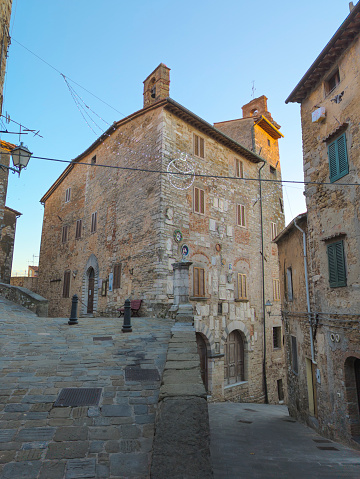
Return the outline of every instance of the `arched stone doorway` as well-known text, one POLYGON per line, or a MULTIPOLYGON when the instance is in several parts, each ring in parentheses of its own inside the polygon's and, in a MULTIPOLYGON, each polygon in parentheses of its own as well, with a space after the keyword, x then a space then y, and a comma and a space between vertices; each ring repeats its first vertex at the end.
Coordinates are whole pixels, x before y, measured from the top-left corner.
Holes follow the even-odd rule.
POLYGON ((83 315, 96 313, 97 309, 98 297, 98 287, 97 287, 99 279, 99 269, 98 262, 96 256, 92 254, 86 264, 83 276, 82 299, 81 297, 82 307, 82 311, 81 309, 83 315))
POLYGON ((196 339, 198 352, 200 359, 201 377, 205 387, 206 391, 208 391, 208 358, 207 347, 205 339, 203 335, 199 333, 196 333, 196 339))
POLYGON ((344 372, 345 370, 345 380, 347 404, 351 437, 358 442, 360 441, 360 358, 354 357, 348 357, 345 362, 344 372))

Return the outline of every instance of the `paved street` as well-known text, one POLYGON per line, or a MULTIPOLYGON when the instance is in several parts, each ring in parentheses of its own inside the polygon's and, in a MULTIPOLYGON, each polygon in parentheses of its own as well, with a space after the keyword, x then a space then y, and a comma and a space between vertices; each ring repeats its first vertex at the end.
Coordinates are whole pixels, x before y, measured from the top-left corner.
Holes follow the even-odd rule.
POLYGON ((347 478, 360 479, 360 452, 349 449, 339 444, 325 439, 318 435, 311 429, 289 418, 286 406, 276 406, 255 404, 223 403, 209 404, 211 439, 211 449, 214 471, 214 479, 339 479, 347 478))
POLYGON ((155 415, 160 383, 157 371, 161 374, 164 366, 172 321, 147 318, 132 318, 133 333, 121 333, 122 320, 118 318, 95 318, 79 319, 79 325, 69 326, 66 319, 40 318, 23 308, 0 298, 0 478, 8 479, 147 478, 152 448, 155 415), (71 394, 84 393, 84 388, 91 388, 85 402, 91 399, 95 404, 91 406, 73 406, 53 407, 62 388, 74 388, 71 394), (95 395, 101 393, 99 403, 95 395))

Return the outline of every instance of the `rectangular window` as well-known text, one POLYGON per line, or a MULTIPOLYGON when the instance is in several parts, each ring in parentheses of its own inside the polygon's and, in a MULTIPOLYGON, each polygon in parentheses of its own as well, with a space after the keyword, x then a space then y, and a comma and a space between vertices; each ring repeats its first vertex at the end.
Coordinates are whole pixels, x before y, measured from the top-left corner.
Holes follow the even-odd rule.
POLYGON ((325 90, 326 94, 332 93, 330 92, 333 91, 340 82, 339 70, 337 69, 328 79, 325 83, 325 90))
POLYGON ((202 268, 198 267, 194 267, 193 290, 194 297, 205 297, 205 270, 202 268))
POLYGON ((96 164, 96 155, 92 157, 91 160, 91 164, 96 164))
POLYGON ((68 203, 70 201, 71 195, 71 189, 70 187, 66 189, 65 194, 65 203, 68 203))
POLYGON ((95 213, 92 213, 91 224, 91 233, 97 232, 96 231, 97 227, 97 212, 93 212, 95 213))
POLYGON ((292 357, 291 355, 292 363, 292 369, 297 375, 298 371, 298 364, 297 345, 297 339, 295 336, 291 336, 291 349, 292 357))
POLYGON ((293 301, 293 293, 292 274, 292 268, 290 267, 288 268, 287 269, 287 300, 289 301, 293 301))
POLYGON ((194 155, 200 157, 200 158, 204 158, 204 138, 201 137, 195 134, 194 135, 194 155))
POLYGON ((246 274, 240 273, 238 273, 237 276, 237 299, 247 299, 247 281, 246 274))
POLYGON ((68 225, 64 225, 62 228, 62 243, 66 243, 68 240, 68 225))
POLYGON ((235 176, 239 178, 243 178, 244 176, 243 166, 243 162, 240 160, 236 158, 235 159, 235 176))
POLYGON ((281 347, 281 326, 277 326, 279 327, 273 327, 273 348, 276 349, 280 349, 281 347))
POLYGON ((281 379, 277 380, 278 397, 279 401, 283 401, 284 399, 283 381, 284 380, 281 379))
POLYGON ((345 261, 344 245, 342 240, 327 245, 328 264, 329 270, 329 282, 331 288, 340 287, 348 285, 347 284, 345 261))
POLYGON ((276 238, 277 234, 277 224, 273 222, 271 222, 271 239, 274 240, 276 238))
POLYGON ((204 190, 200 189, 201 188, 194 187, 193 201, 194 211, 195 213, 204 214, 205 214, 205 194, 204 190))
POLYGON ((236 216, 236 224, 239 226, 245 227, 245 206, 240 204, 237 205, 236 216))
POLYGON ((273 300, 276 301, 280 301, 280 280, 276 279, 273 279, 273 300))
POLYGON ((64 275, 63 292, 63 297, 65 298, 69 298, 70 292, 70 276, 71 272, 69 271, 65 271, 64 275))
POLYGON ((349 173, 349 169, 347 153, 346 140, 345 133, 329 144, 328 147, 329 173, 330 181, 333 182, 344 176, 349 173))
POLYGON ((121 264, 116 264, 115 266, 114 264, 113 279, 113 289, 115 289, 120 288, 121 284, 121 264))
POLYGON ((82 226, 82 220, 80 219, 78 220, 77 220, 76 224, 76 228, 75 239, 79 239, 81 238, 82 226))

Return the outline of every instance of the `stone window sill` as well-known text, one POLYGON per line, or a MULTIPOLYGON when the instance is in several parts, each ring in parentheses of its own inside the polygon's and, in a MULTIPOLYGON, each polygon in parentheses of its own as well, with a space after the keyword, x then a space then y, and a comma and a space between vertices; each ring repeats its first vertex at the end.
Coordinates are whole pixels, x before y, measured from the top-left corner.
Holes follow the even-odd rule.
POLYGON ((224 386, 224 389, 229 389, 233 387, 245 385, 249 382, 247 381, 242 381, 229 385, 224 386))
POLYGON ((210 299, 210 297, 190 297, 188 298, 192 301, 206 301, 210 299))
POLYGON ((249 299, 240 299, 236 298, 235 301, 236 302, 245 302, 243 303, 248 302, 249 302, 249 299))

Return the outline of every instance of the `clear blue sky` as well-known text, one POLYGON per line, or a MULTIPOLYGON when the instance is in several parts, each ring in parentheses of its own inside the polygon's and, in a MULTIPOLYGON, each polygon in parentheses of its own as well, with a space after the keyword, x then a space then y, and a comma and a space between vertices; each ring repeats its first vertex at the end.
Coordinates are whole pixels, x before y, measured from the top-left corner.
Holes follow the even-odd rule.
MULTIPOLYGON (((171 68, 170 96, 210 123, 241 117, 241 106, 252 99, 252 81, 255 81, 255 96, 267 95, 269 109, 286 138, 279 140, 283 180, 303 180, 300 119, 299 104, 284 105, 285 100, 349 12, 349 1, 305 0, 298 2, 280 0, 276 2, 233 0, 216 1, 210 0, 175 1, 167 0, 109 0, 102 2, 91 0, 13 0, 11 28, 12 43, 9 50, 3 112, 7 111, 12 119, 32 129, 39 130, 43 138, 29 134, 22 139, 35 156, 71 160, 87 148, 96 138, 81 116, 61 75, 42 62, 17 43, 24 45, 64 74, 115 108, 118 113, 76 85, 69 82, 92 110, 109 123, 128 115, 142 107, 143 81, 161 61, 171 68)), ((7 205, 23 213, 17 224, 13 271, 23 274, 35 256, 39 255, 43 210, 39 200, 63 170, 65 165, 33 159, 20 178, 10 174, 7 205)), ((301 185, 284 186, 286 222, 306 210, 301 185)), ((2 134, 1 139, 18 143, 19 136, 2 134)), ((8 131, 18 131, 18 125, 9 124, 8 131)))

